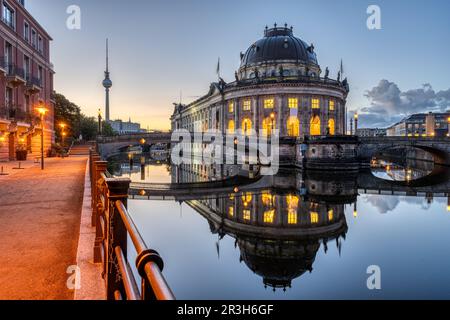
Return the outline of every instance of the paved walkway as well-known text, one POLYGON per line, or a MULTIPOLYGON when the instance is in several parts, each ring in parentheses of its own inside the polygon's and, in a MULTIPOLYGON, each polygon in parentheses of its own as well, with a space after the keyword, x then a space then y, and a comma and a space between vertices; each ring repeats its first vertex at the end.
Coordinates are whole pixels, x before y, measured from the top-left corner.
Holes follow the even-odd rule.
POLYGON ((66 284, 69 276, 66 272, 68 267, 76 264, 86 166, 87 157, 72 157, 63 159, 46 159, 46 171, 41 171, 38 164, 9 176, 0 176, 0 299, 54 300, 74 299, 74 292, 68 289, 66 284))

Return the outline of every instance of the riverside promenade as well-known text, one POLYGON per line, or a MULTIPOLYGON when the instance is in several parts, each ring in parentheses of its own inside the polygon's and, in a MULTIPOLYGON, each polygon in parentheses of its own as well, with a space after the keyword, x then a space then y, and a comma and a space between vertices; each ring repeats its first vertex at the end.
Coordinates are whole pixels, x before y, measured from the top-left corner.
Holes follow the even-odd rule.
MULTIPOLYGON (((39 164, 26 163, 24 170, 13 170, 9 176, 0 176, 0 299, 51 300, 70 300, 76 298, 75 291, 68 288, 67 284, 70 274, 66 273, 68 268, 81 263, 76 259, 79 254, 80 225, 83 210, 89 209, 90 203, 86 209, 86 198, 83 205, 83 198, 85 187, 87 156, 75 156, 64 159, 46 159, 45 170, 41 171, 39 164)), ((87 252, 86 248, 80 250, 87 252)), ((95 275, 100 279, 100 274, 95 275)), ((90 279, 84 279, 83 283, 90 279)))

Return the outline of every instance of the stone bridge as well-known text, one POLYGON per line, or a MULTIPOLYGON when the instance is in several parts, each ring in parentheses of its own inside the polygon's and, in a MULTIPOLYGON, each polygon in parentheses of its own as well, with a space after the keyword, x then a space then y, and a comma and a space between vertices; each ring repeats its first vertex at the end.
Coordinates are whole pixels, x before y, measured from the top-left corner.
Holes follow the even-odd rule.
POLYGON ((100 155, 105 159, 119 152, 126 147, 140 145, 143 139, 145 140, 145 144, 149 145, 153 145, 161 143, 169 145, 171 141, 171 132, 155 132, 153 133, 144 133, 123 135, 111 137, 102 137, 97 140, 100 155))
POLYGON ((359 137, 359 144, 357 150, 357 154, 359 159, 364 162, 370 162, 371 159, 379 153, 390 149, 402 147, 414 147, 428 152, 433 155, 436 164, 450 166, 450 138, 420 137, 359 137))

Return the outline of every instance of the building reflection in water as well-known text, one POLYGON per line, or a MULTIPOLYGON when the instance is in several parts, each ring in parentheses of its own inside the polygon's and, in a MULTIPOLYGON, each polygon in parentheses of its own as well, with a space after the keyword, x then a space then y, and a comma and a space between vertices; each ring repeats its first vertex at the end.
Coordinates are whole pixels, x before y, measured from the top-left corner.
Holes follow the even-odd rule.
MULTIPOLYGON (((326 254, 329 245, 336 245, 340 253, 348 228, 344 210, 345 205, 355 203, 357 198, 356 176, 338 176, 306 175, 291 170, 287 172, 280 172, 277 176, 266 178, 269 182, 263 188, 228 194, 219 194, 202 199, 190 200, 186 203, 209 221, 211 232, 221 239, 227 235, 234 238, 236 247, 240 249, 240 260, 253 272, 263 278, 263 282, 266 287, 286 289, 290 287, 293 280, 308 272, 312 272, 314 261, 318 251, 322 245, 326 254)), ((183 166, 172 169, 172 181, 191 182, 206 181, 209 172, 217 174, 218 170, 210 171, 201 166, 193 166, 187 169, 183 166)), ((220 172, 233 172, 233 168, 221 168, 220 172)))

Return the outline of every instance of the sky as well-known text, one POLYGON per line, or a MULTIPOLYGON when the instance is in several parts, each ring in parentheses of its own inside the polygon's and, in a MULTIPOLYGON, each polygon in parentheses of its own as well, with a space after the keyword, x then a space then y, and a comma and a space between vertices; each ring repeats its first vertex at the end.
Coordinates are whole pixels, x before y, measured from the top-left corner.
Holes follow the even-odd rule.
POLYGON ((234 81, 234 73, 240 66, 239 54, 263 36, 264 27, 273 23, 293 25, 295 35, 308 43, 313 43, 322 69, 328 67, 335 78, 342 58, 351 89, 347 105, 350 112, 359 111, 361 126, 372 127, 386 126, 413 112, 450 110, 450 1, 444 0, 371 0, 319 0, 313 1, 219 0, 121 0, 26 0, 26 7, 54 39, 51 46, 51 59, 55 66, 55 90, 80 106, 85 114, 95 116, 99 108, 104 109, 104 90, 101 84, 105 67, 105 39, 110 38, 110 68, 113 85, 111 92, 111 117, 140 122, 145 129, 169 129, 174 102, 188 103, 207 93, 210 83, 217 80, 216 69, 218 57, 221 62, 221 74, 225 81, 234 81), (71 30, 66 27, 67 9, 72 4, 81 8, 81 30, 71 30), (368 18, 367 7, 374 4, 381 8, 381 30, 368 30, 366 22, 368 18))

